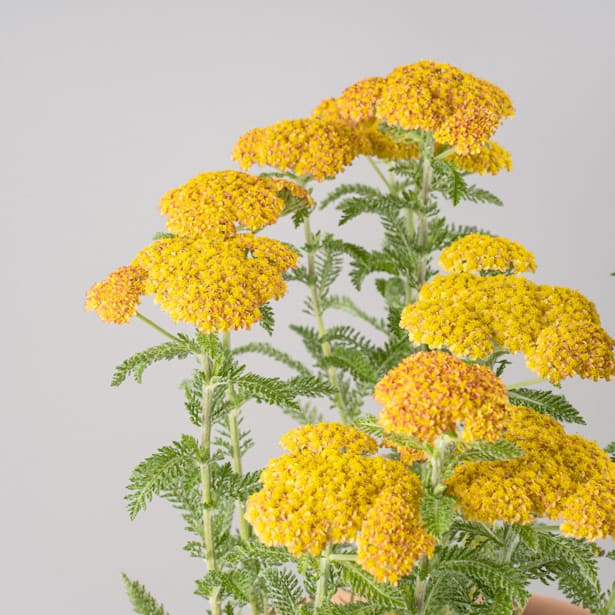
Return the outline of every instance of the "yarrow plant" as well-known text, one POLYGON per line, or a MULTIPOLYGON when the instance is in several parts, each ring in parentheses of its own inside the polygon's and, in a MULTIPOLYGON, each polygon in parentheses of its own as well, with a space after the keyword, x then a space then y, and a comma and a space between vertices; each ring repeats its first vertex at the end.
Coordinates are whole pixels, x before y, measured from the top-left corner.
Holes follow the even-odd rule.
MULTIPOLYGON (((191 431, 162 447, 133 469, 126 498, 129 515, 134 519, 156 495, 180 511, 191 537, 184 550, 205 564, 195 591, 207 601, 202 610, 215 615, 240 613, 292 615, 397 614, 521 614, 529 598, 529 582, 556 583, 567 598, 599 615, 615 615, 615 592, 601 590, 597 574, 600 556, 615 558, 615 551, 603 552, 594 541, 615 536, 615 443, 603 448, 563 427, 585 421, 564 396, 539 383, 558 385, 568 377, 610 380, 615 372, 614 341, 603 328, 595 304, 574 289, 536 284, 526 277, 537 269, 533 253, 518 243, 479 229, 452 225, 441 212, 464 201, 502 205, 494 194, 472 183, 472 175, 511 170, 511 154, 491 138, 502 121, 514 114, 509 96, 496 86, 447 64, 424 61, 394 69, 388 76, 364 79, 316 105, 311 116, 253 129, 240 136, 231 154, 243 170, 207 171, 163 195, 159 206, 167 227, 128 262, 89 289, 85 305, 105 322, 122 325, 138 318, 164 339, 118 365, 111 383, 116 387, 130 377, 140 382, 147 367, 161 360, 190 360, 193 368, 182 384, 191 431), (277 406, 299 423, 279 441, 286 452, 258 471, 244 469, 244 453, 258 444, 242 426, 242 414, 252 401, 277 406), (272 302, 286 294, 288 284, 305 294, 306 321, 290 325, 305 351, 290 354, 278 347, 272 302), (337 184, 317 206, 312 187, 336 178, 361 155, 371 163, 378 184, 337 184), (382 246, 375 250, 341 239, 336 229, 365 215, 379 221, 382 246), (150 294, 172 322, 192 325, 194 334, 180 333, 139 311, 140 298, 150 294), (251 352, 280 363, 291 376, 271 377, 249 371, 241 358, 251 352), (538 378, 524 383, 506 383, 504 370, 517 353, 538 378), (282 216, 291 216, 299 235, 283 243, 262 233, 282 216), (258 323, 273 337, 233 347, 230 333, 258 323), (347 271, 356 290, 380 299, 362 304, 334 290, 347 271), (327 325, 334 310, 350 316, 354 325, 327 325), (328 208, 327 227, 314 232, 323 208, 328 208), (380 405, 375 415, 366 410, 371 397, 380 405), (256 165, 269 169, 260 175, 246 173, 256 165)), ((168 612, 139 582, 122 575, 134 610, 143 615, 164 615, 168 612)))

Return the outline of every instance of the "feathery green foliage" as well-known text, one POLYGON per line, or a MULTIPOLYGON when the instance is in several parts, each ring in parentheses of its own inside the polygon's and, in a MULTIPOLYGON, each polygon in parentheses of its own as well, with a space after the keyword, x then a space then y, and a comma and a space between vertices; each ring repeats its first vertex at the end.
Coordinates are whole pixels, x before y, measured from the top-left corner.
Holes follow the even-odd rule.
POLYGON ((168 613, 149 593, 144 586, 137 582, 130 579, 126 574, 122 573, 122 576, 129 599, 136 613, 140 615, 168 615, 168 613))
POLYGON ((115 368, 114 374, 111 382, 111 386, 119 386, 131 375, 137 383, 142 383, 142 376, 145 369, 157 362, 165 360, 168 361, 175 359, 183 359, 192 354, 194 350, 188 339, 184 337, 179 341, 170 341, 150 348, 134 355, 124 361, 115 368))
POLYGON ((529 407, 543 414, 549 415, 559 421, 585 425, 585 421, 578 411, 569 403, 563 395, 558 395, 549 391, 537 390, 522 387, 510 389, 508 393, 510 403, 529 407))

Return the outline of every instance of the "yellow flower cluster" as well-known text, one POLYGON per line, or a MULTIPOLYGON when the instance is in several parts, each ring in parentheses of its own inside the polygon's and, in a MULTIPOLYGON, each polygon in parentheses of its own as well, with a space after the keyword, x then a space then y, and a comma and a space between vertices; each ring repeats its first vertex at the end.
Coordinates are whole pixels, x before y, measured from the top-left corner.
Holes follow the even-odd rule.
POLYGON ((421 61, 414 64, 396 68, 387 77, 376 106, 376 119, 406 130, 422 130, 432 132, 437 142, 453 146, 458 154, 476 154, 497 129, 503 119, 514 114, 512 103, 504 91, 492 84, 449 65, 427 61, 421 61))
POLYGON ((233 147, 232 156, 244 170, 254 164, 261 166, 268 165, 284 172, 291 171, 298 175, 307 175, 319 181, 334 177, 353 161, 360 151, 360 140, 353 130, 343 124, 315 118, 308 119, 285 120, 264 128, 255 128, 243 134, 233 147))
POLYGON ((317 556, 330 544, 339 544, 357 541, 361 565, 382 581, 396 582, 399 577, 409 571, 421 552, 431 553, 435 541, 427 535, 421 524, 418 509, 421 488, 419 478, 399 462, 377 457, 369 457, 354 451, 374 448, 375 441, 367 441, 366 436, 354 428, 337 426, 327 427, 310 425, 300 428, 298 435, 291 432, 282 440, 292 446, 292 452, 271 461, 260 477, 264 487, 248 499, 245 517, 252 525, 256 534, 265 545, 283 545, 295 556, 307 553, 317 556), (398 512, 380 520, 380 527, 375 527, 375 517, 387 502, 399 506, 398 512), (394 530, 403 526, 409 534, 401 536, 394 530), (413 546, 405 552, 406 543, 414 538, 413 546), (320 445, 316 442, 321 434, 324 440, 320 445), (378 507, 375 513, 371 512, 374 506, 378 507), (381 549, 385 556, 377 555, 381 549))
MULTIPOLYGON (((611 378, 615 372, 614 341, 602 328, 594 305, 579 292, 569 289, 534 284, 524 278, 511 275, 496 275, 485 277, 468 273, 453 273, 436 276, 421 288, 417 302, 406 307, 402 313, 401 326, 408 330, 410 338, 415 344, 426 344, 433 349, 446 348, 455 354, 473 359, 485 359, 497 347, 526 354, 527 365, 539 375, 555 383, 566 377, 575 375, 594 380, 611 378)), ((463 251, 459 246, 460 241, 451 246, 445 258, 446 267, 453 268, 503 267, 510 264, 509 256, 493 253, 481 261, 479 254, 473 254, 473 242, 470 242, 470 256, 464 261, 463 251)), ((534 265, 530 256, 519 256, 525 265, 512 262, 514 267, 534 265)))
POLYGON ((432 556, 436 540, 424 530, 419 512, 420 490, 418 479, 407 484, 393 486, 382 491, 366 514, 362 522, 360 535, 357 541, 357 563, 373 575, 378 582, 389 582, 395 586, 400 578, 410 573, 415 563, 421 555, 432 556))
POLYGON ((341 452, 361 454, 366 453, 375 453, 378 447, 376 441, 366 434, 352 427, 334 422, 310 424, 299 427, 290 431, 280 439, 280 446, 292 453, 308 452, 317 453, 327 449, 337 450, 341 452))
POLYGON ((311 204, 311 199, 306 190, 295 183, 284 179, 262 178, 235 171, 228 170, 200 174, 190 180, 185 184, 166 193, 160 203, 161 213, 167 215, 167 228, 174 234, 191 238, 226 238, 237 234, 237 223, 255 231, 275 222, 285 208, 284 191, 306 201, 306 205, 311 204))
POLYGON ((438 264, 446 271, 452 273, 478 273, 486 271, 508 273, 534 272, 536 268, 534 255, 518 243, 502 237, 495 238, 488 235, 473 233, 459 239, 442 251, 438 264))
POLYGON ((144 293, 146 273, 143 269, 133 266, 123 266, 110 273, 104 280, 93 285, 86 293, 85 310, 90 311, 95 311, 102 321, 117 324, 124 324, 137 314, 137 308, 140 302, 140 296, 144 293))
POLYGON ((506 386, 491 370, 483 366, 465 363, 453 355, 443 352, 420 352, 412 355, 386 374, 375 387, 374 399, 383 406, 378 416, 379 423, 385 430, 414 437, 431 444, 441 433, 457 430, 459 424, 463 424, 463 439, 468 440, 476 439, 479 432, 482 439, 495 440, 500 436, 502 425, 508 411, 508 398, 506 386))
POLYGON ((505 168, 510 169, 510 154, 495 144, 485 145, 498 127, 503 119, 514 114, 512 103, 504 91, 494 85, 450 65, 423 60, 414 64, 397 67, 385 78, 376 77, 362 80, 348 87, 336 100, 341 116, 347 120, 354 123, 372 120, 401 128, 408 131, 419 130, 431 132, 437 143, 454 147, 459 167, 472 172, 493 173, 505 168))
MULTIPOLYGON (((453 161, 458 169, 472 173, 486 174, 487 173, 494 175, 504 170, 512 171, 512 157, 510 152, 493 140, 489 140, 482 144, 479 151, 474 153, 461 154, 455 153, 446 159, 453 161)), ((442 149, 442 146, 437 146, 435 150, 442 149)))
POLYGON ((248 328, 262 317, 260 309, 268 300, 280 298, 287 289, 281 273, 296 263, 296 253, 286 246, 272 239, 245 234, 241 234, 222 241, 212 241, 179 237, 158 240, 138 253, 132 264, 147 272, 145 294, 153 294, 161 307, 173 320, 191 323, 205 333, 233 329, 248 328))
POLYGON ((396 142, 378 129, 378 124, 376 120, 370 119, 354 122, 344 117, 339 106, 340 99, 329 98, 321 102, 312 113, 312 117, 319 118, 331 122, 336 122, 344 126, 356 135, 358 144, 357 155, 373 156, 385 160, 413 159, 419 157, 419 151, 416 145, 396 142))
POLYGON ((561 531, 566 534, 590 540, 615 536, 615 465, 598 445, 577 435, 567 435, 558 422, 529 408, 513 408, 505 424, 504 437, 518 445, 524 452, 524 457, 500 462, 474 462, 458 466, 447 483, 450 492, 458 498, 458 504, 467 520, 488 522, 531 523, 538 517, 547 517, 554 520, 562 520, 561 531))

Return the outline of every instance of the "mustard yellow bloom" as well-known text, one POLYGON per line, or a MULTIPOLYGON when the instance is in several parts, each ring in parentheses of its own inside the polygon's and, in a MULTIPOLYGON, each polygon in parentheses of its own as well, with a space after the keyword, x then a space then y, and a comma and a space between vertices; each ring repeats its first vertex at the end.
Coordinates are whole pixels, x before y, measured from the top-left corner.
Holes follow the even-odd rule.
POLYGON ((287 290, 281 273, 296 263, 296 253, 288 247, 272 239, 244 234, 220 241, 212 241, 182 237, 158 240, 138 253, 132 264, 147 272, 145 294, 153 294, 163 310, 174 320, 193 324, 203 332, 226 331, 231 329, 248 328, 262 318, 261 307, 271 299, 279 299, 287 290))
POLYGON ((599 325, 592 322, 572 319, 560 322, 556 325, 545 327, 538 336, 534 345, 526 350, 527 366, 540 376, 553 382, 557 383, 564 378, 576 375, 586 379, 598 380, 602 379, 610 380, 615 373, 615 359, 613 353, 615 342, 599 325))
POLYGON ((318 181, 334 177, 353 161, 360 151, 361 144, 358 136, 348 127, 340 123, 311 118, 309 119, 285 120, 264 128, 255 128, 242 135, 233 148, 232 156, 244 170, 254 164, 262 166, 267 165, 284 172, 291 171, 298 175, 308 175, 318 181))
POLYGON ((357 153, 366 156, 374 156, 383 160, 390 160, 413 159, 418 157, 419 151, 417 145, 397 142, 379 130, 377 121, 373 119, 366 119, 356 122, 350 120, 343 116, 338 105, 339 99, 328 98, 322 101, 312 112, 312 117, 341 124, 354 133, 357 139, 358 147, 357 153))
POLYGON ((508 399, 506 386, 491 370, 483 366, 465 363, 453 355, 443 352, 420 352, 410 356, 383 377, 374 389, 374 399, 383 406, 378 416, 378 422, 385 430, 413 437, 432 444, 438 436, 445 432, 457 430, 459 424, 463 424, 463 440, 476 440, 476 433, 480 431, 480 439, 495 440, 500 436, 503 423, 508 411, 508 399))
POLYGON ((366 434, 353 427, 334 422, 329 423, 309 424, 291 430, 280 439, 280 446, 292 453, 307 452, 318 453, 325 449, 331 449, 343 452, 360 454, 365 453, 375 453, 378 447, 376 441, 366 434))
POLYGON ((514 114, 512 103, 504 91, 492 84, 449 65, 424 60, 413 64, 396 68, 387 76, 376 105, 376 119, 405 130, 422 130, 431 132, 438 143, 447 144, 454 147, 457 153, 462 155, 479 153, 483 145, 493 134, 503 119, 514 114))
POLYGON ((486 271, 495 271, 503 273, 518 273, 536 270, 534 255, 518 243, 502 237, 493 237, 483 234, 473 233, 460 238, 442 251, 438 264, 447 272, 459 273, 463 272, 478 273, 486 271))
POLYGON ((475 275, 469 271, 534 271, 534 256, 518 244, 505 239, 473 234, 458 240, 442 252, 440 264, 453 273, 435 276, 421 288, 417 302, 403 309, 400 325, 407 330, 411 341, 416 344, 426 344, 433 349, 446 349, 458 355, 474 359, 485 359, 498 347, 513 352, 525 352, 528 367, 554 383, 574 375, 585 378, 610 380, 615 372, 614 341, 600 325, 600 319, 593 303, 576 290, 535 284, 520 276, 499 274, 487 276, 475 275))
POLYGON ((167 216, 167 228, 173 233, 184 237, 218 239, 226 238, 237 234, 237 223, 255 231, 275 222, 285 208, 284 190, 311 205, 311 199, 305 189, 288 180, 258 177, 235 171, 226 170, 199 174, 185 184, 166 193, 160 203, 160 212, 167 216))
POLYGON ((95 311, 102 321, 117 324, 123 324, 128 322, 132 317, 136 315, 141 295, 145 294, 145 285, 146 271, 138 267, 132 266, 125 266, 117 269, 108 275, 104 280, 93 285, 86 293, 85 310, 90 311, 95 311))
MULTIPOLYGON (((458 169, 471 173, 488 174, 495 175, 504 170, 508 171, 512 171, 512 157, 509 151, 504 148, 494 141, 490 140, 484 143, 478 152, 466 154, 453 153, 447 160, 453 161, 458 169)), ((437 146, 435 151, 442 150, 442 146, 437 146)))
POLYGON ((615 466, 597 444, 577 435, 568 435, 558 422, 529 408, 517 407, 512 409, 505 423, 504 437, 518 445, 524 452, 524 456, 513 460, 498 462, 474 462, 458 466, 447 483, 452 494, 458 498, 458 504, 466 519, 493 523, 497 521, 531 523, 538 517, 546 516, 551 519, 563 521, 560 527, 562 533, 591 540, 615 535, 615 466))
POLYGON ((386 82, 385 78, 379 77, 374 77, 361 80, 346 88, 336 100, 341 117, 348 121, 356 123, 367 120, 374 121, 376 106, 386 82))
POLYGON ((315 556, 319 555, 329 543, 337 544, 355 541, 365 516, 380 492, 397 481, 412 483, 419 480, 400 463, 378 457, 367 457, 354 453, 342 453, 332 448, 326 448, 317 453, 306 451, 284 455, 271 461, 261 475, 262 489, 248 498, 245 518, 251 523, 257 536, 264 544, 285 546, 294 556, 308 552, 315 556))
POLYGON ((436 540, 424 530, 419 512, 421 491, 417 480, 403 485, 398 485, 384 490, 376 499, 364 518, 357 543, 357 563, 373 575, 378 582, 387 582, 396 585, 400 578, 410 573, 415 563, 421 555, 432 556, 436 540))

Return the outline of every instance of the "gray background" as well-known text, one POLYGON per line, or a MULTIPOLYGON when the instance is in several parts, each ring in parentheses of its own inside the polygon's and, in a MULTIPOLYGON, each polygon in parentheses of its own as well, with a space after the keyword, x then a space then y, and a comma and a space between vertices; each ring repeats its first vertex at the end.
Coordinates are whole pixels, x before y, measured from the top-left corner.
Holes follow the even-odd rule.
MULTIPOLYGON (((362 77, 385 74, 395 66, 427 58, 450 63, 502 86, 514 100, 518 115, 500 130, 498 138, 514 155, 514 172, 483 181, 506 201, 505 208, 465 205, 450 213, 457 221, 478 224, 519 241, 534 251, 539 265, 538 281, 577 288, 597 303, 607 329, 615 333, 613 232, 613 4, 609 2, 380 1, 240 2, 133 0, 0 2, 0 190, 5 232, 2 241, 3 292, 2 410, 0 559, 0 611, 4 613, 131 613, 119 577, 120 569, 146 583, 172 613, 202 613, 204 604, 192 594, 192 580, 202 572, 201 563, 184 555, 181 519, 162 501, 132 524, 121 501, 129 472, 142 458, 188 429, 177 384, 189 366, 162 365, 146 373, 144 385, 128 384, 118 390, 107 386, 113 366, 134 352, 160 340, 139 321, 123 327, 108 326, 82 310, 85 289, 116 267, 128 262, 162 225, 156 206, 161 194, 201 171, 234 168, 228 156, 235 139, 248 128, 307 114, 316 103, 362 77)), ((615 438, 612 416, 613 384, 575 381, 564 384, 564 392, 584 413, 591 426, 582 432, 603 445, 615 438)), ((247 419, 256 431, 258 446, 248 461, 257 468, 278 451, 274 442, 292 423, 271 408, 250 406, 247 419)), ((297 288, 277 306, 279 344, 292 350, 297 341, 285 332, 286 323, 300 318, 301 291, 297 288)), ((368 221, 347 230, 355 240, 376 244, 368 221)), ((347 177, 378 182, 365 164, 358 162, 347 177)), ((275 234, 299 242, 299 236, 284 222, 275 234)), ((148 303, 142 310, 164 323, 166 318, 148 303)), ((376 307, 375 295, 368 288, 361 301, 376 307)), ((508 382, 526 376, 520 366, 510 374, 508 382)), ((615 566, 603 569, 604 580, 615 578, 615 566)), ((317 218, 314 226, 326 226, 330 212, 317 218)))

